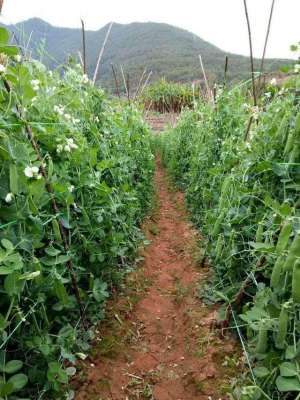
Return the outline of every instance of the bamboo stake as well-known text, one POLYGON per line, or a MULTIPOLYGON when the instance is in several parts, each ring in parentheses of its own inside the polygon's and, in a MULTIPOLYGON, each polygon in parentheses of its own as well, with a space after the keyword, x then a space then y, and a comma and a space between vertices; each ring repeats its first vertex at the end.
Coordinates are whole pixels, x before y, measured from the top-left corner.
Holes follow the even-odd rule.
POLYGON ((114 66, 111 62, 111 66, 112 70, 115 83, 116 91, 117 94, 120 99, 121 96, 120 95, 119 84, 117 78, 117 77, 114 66))
POLYGON ((82 49, 83 67, 83 71, 85 75, 87 71, 86 58, 86 42, 85 29, 85 25, 83 19, 81 19, 82 33, 82 49))
POLYGON ((128 90, 126 81, 124 71, 122 65, 120 66, 123 82, 124 86, 127 98, 128 98, 128 90))
POLYGON ((143 86, 140 93, 141 96, 146 87, 149 81, 151 76, 152 76, 153 72, 151 71, 150 71, 143 86))
POLYGON ((143 79, 147 69, 146 68, 144 69, 139 81, 138 86, 137 88, 133 99, 135 100, 136 99, 142 83, 143 79))
POLYGON ((127 94, 128 101, 130 104, 130 78, 129 73, 126 74, 126 78, 127 94))
POLYGON ((225 60, 224 75, 224 86, 226 86, 227 80, 228 65, 228 61, 229 61, 228 57, 226 54, 225 60))
POLYGON ((106 33, 106 35, 100 51, 99 54, 96 65, 96 67, 94 72, 93 81, 94 86, 97 78, 97 77, 100 65, 101 60, 103 55, 106 44, 110 34, 113 23, 114 22, 111 22, 106 33))
POLYGON ((202 59, 202 57, 199 53, 199 59, 201 68, 205 83, 208 100, 210 98, 211 94, 210 95, 210 90, 206 74, 202 59))
POLYGON ((262 75, 264 71, 264 64, 266 53, 269 37, 270 33, 273 14, 275 4, 275 0, 272 0, 272 1, 269 18, 267 29, 264 46, 262 60, 261 59, 260 71, 259 82, 258 86, 260 90, 260 88, 262 75))
POLYGON ((248 35, 250 51, 251 72, 252 82, 253 98, 254 102, 254 106, 258 105, 257 104, 257 101, 255 83, 254 65, 253 54, 252 36, 250 22, 247 5, 247 1, 245 0, 243 0, 244 4, 245 13, 247 24, 248 31, 248 35))

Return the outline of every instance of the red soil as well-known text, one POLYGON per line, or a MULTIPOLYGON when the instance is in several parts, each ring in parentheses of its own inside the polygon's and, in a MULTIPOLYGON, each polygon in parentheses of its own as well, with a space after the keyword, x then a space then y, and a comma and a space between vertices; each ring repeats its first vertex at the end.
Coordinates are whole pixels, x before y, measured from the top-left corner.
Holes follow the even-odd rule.
POLYGON ((239 352, 233 339, 220 339, 219 334, 211 329, 216 311, 203 304, 197 297, 197 291, 208 275, 208 268, 197 267, 197 260, 199 236, 187 221, 182 194, 169 190, 166 177, 158 161, 156 176, 156 184, 158 195, 158 208, 154 223, 150 221, 146 223, 145 231, 151 243, 143 252, 144 260, 140 272, 134 273, 129 278, 129 285, 136 284, 134 301, 131 293, 126 293, 110 305, 109 312, 112 316, 110 322, 99 331, 99 344, 94 351, 94 355, 89 364, 84 365, 81 380, 74 383, 77 388, 76 400, 127 400, 144 399, 167 400, 191 400, 226 399, 226 386, 235 373, 234 363, 238 364, 239 352))

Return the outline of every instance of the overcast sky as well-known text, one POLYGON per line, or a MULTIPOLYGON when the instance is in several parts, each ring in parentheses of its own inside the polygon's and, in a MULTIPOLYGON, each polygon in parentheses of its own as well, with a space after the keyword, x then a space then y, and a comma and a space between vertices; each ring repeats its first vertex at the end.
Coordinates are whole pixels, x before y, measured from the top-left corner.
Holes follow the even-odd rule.
MULTIPOLYGON (((127 23, 135 21, 148 21, 163 22, 184 28, 198 35, 208 41, 227 51, 247 55, 248 51, 247 33, 243 5, 243 0, 113 0, 102 1, 97 0, 4 0, 1 21, 5 23, 13 23, 33 17, 39 17, 57 26, 80 27, 80 16, 84 19, 88 29, 97 30, 110 21, 122 23, 127 23)), ((300 0, 276 0, 273 23, 267 57, 293 57, 288 47, 294 43, 300 41, 300 0)), ((252 24, 255 56, 261 56, 271 0, 247 0, 252 24)))

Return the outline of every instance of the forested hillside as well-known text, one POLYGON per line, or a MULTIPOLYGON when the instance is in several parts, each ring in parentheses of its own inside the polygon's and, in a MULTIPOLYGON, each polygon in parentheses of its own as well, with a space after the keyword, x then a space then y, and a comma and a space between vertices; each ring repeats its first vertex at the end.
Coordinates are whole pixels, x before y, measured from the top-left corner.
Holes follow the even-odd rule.
MULTIPOLYGON (((226 53, 215 46, 188 31, 167 24, 150 22, 148 23, 114 24, 109 37, 102 61, 100 74, 102 84, 106 87, 112 87, 111 62, 117 66, 123 65, 125 71, 130 74, 131 86, 135 85, 144 68, 153 71, 152 81, 165 76, 168 80, 187 82, 201 78, 198 56, 201 52, 209 76, 214 80, 221 80, 224 72, 224 61, 226 53)), ((55 27, 40 19, 34 18, 8 28, 15 32, 21 43, 25 45, 30 37, 29 47, 33 52, 33 57, 42 57, 43 61, 52 68, 63 63, 70 54, 77 55, 81 47, 81 30, 55 27)), ((99 50, 103 42, 108 26, 104 26, 97 31, 86 31, 88 73, 93 74, 99 50)), ((249 58, 239 55, 229 54, 229 65, 228 76, 229 80, 245 78, 249 76, 249 58)), ((287 60, 271 59, 266 62, 266 70, 277 71, 279 67, 286 64, 287 60)), ((257 60, 256 65, 260 64, 257 60)))

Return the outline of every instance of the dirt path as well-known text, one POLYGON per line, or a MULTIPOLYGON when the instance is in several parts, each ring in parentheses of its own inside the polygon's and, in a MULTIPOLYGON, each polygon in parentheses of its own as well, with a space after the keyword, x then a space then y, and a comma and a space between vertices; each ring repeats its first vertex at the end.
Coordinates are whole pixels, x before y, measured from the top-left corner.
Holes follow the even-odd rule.
POLYGON ((81 380, 76 382, 77 390, 76 400, 129 400, 146 399, 163 400, 226 399, 226 388, 230 378, 234 377, 237 366, 238 352, 233 341, 229 339, 221 340, 217 334, 211 330, 211 323, 215 316, 215 311, 201 303, 197 296, 199 285, 204 282, 208 272, 207 268, 199 268, 199 252, 197 245, 198 236, 187 221, 183 203, 183 195, 169 190, 167 178, 158 161, 155 180, 158 193, 158 205, 156 214, 144 227, 151 244, 143 251, 144 260, 138 271, 130 275, 122 296, 111 304, 107 314, 111 316, 99 333, 99 339, 89 364, 83 366, 81 380))

